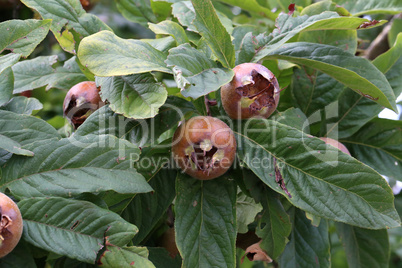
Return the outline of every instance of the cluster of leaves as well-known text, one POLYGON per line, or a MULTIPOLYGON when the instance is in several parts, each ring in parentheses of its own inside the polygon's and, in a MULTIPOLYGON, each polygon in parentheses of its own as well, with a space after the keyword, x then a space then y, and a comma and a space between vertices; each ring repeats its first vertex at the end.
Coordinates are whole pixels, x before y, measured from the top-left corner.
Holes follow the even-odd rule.
MULTIPOLYGON (((402 4, 395 1, 375 0, 365 1, 327 0, 312 4, 310 0, 296 1, 296 8, 285 1, 225 0, 155 1, 115 0, 116 7, 126 19, 148 28, 157 36, 152 39, 123 39, 95 15, 85 12, 78 0, 20 0, 42 19, 11 20, 0 23, 0 129, 0 189, 16 199, 24 219, 23 239, 15 250, 0 262, 3 267, 35 267, 41 261, 52 267, 130 267, 235 267, 239 264, 236 246, 241 244, 238 234, 247 234, 262 241, 260 246, 281 267, 330 267, 331 253, 336 247, 333 234, 338 234, 347 254, 346 258, 350 267, 371 266, 388 267, 390 246, 387 229, 400 226, 400 218, 395 208, 392 190, 382 175, 398 181, 402 173, 402 122, 376 118, 383 107, 397 111, 396 97, 402 93, 402 33, 401 23, 394 23, 390 36, 392 47, 372 61, 356 55, 359 32, 383 25, 385 20, 372 21, 358 16, 364 14, 394 14, 402 12, 402 4), (222 177, 211 181, 199 181, 177 171, 169 160, 171 135, 180 121, 194 115, 205 115, 204 95, 217 99, 218 105, 210 108, 212 115, 223 118, 234 131, 238 146, 238 158, 232 169, 222 177), (275 73, 283 90, 278 111, 272 118, 235 122, 226 117, 219 102, 219 88, 233 78, 233 66, 245 62, 261 62, 275 73), (17 95, 39 88, 67 90, 77 83, 93 79, 101 88, 101 98, 109 104, 91 115, 73 135, 65 134, 65 127, 58 130, 42 119, 32 116, 33 111, 43 108, 39 100, 17 95), (29 57, 50 31, 68 57, 63 61, 56 55, 29 57), (174 222, 176 245, 181 255, 173 259, 159 246, 158 238, 174 222), (320 141, 320 136, 336 137, 349 148, 352 157, 320 141)), ((402 237, 399 227, 393 236, 402 237)))

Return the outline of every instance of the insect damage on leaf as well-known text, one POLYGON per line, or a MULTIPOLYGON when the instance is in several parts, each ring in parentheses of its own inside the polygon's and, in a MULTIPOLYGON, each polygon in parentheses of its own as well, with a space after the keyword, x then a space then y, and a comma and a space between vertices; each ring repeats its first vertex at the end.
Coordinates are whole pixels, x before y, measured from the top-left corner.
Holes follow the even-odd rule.
POLYGON ((292 198, 292 196, 288 191, 286 187, 285 182, 279 169, 279 168, 276 163, 276 159, 274 157, 275 174, 275 179, 278 184, 283 191, 290 197, 288 198, 292 198))
POLYGON ((250 99, 255 101, 249 106, 250 110, 255 111, 259 111, 265 107, 275 106, 274 91, 274 85, 267 79, 255 70, 252 70, 251 75, 252 79, 252 83, 247 84, 243 86, 236 88, 236 92, 243 97, 248 97, 246 98, 250 99))
POLYGON ((362 29, 370 27, 375 25, 379 23, 380 23, 380 21, 374 20, 371 21, 362 23, 362 24, 357 27, 357 29, 362 29))

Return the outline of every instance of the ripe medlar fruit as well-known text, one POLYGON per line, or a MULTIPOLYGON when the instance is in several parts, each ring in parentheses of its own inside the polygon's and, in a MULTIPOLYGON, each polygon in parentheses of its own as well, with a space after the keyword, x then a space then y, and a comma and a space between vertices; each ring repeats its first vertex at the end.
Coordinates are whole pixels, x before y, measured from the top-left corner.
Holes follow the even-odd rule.
POLYGON ((96 87, 95 82, 89 81, 84 81, 73 86, 68 92, 64 100, 63 107, 63 111, 64 115, 76 129, 82 124, 91 113, 99 108, 104 105, 100 97, 99 93, 100 89, 96 87))
POLYGON ((21 214, 19 209, 14 201, 6 195, 0 192, 0 258, 4 257, 14 249, 18 243, 21 237, 23 228, 23 222, 21 214))
POLYGON ((231 82, 221 87, 221 98, 223 107, 227 114, 233 119, 245 119, 258 116, 267 118, 275 111, 279 101, 280 91, 279 85, 277 80, 273 73, 264 66, 256 63, 244 63, 236 66, 233 70, 235 74, 231 82))
POLYGON ((186 173, 195 178, 202 180, 209 180, 223 175, 230 167, 234 161, 236 150, 236 141, 232 130, 222 121, 216 118, 208 116, 196 116, 183 123, 174 133, 172 149, 173 156, 178 166, 186 173))
POLYGON ((346 147, 346 146, 336 140, 335 140, 331 138, 325 137, 321 137, 319 138, 325 142, 325 143, 333 146, 345 153, 349 155, 351 155, 349 151, 346 147))

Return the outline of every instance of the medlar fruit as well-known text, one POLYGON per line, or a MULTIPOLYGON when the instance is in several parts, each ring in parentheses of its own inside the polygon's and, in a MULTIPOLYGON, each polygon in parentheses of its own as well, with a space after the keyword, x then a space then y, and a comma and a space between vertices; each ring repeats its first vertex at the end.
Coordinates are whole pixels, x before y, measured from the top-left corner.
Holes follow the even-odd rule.
POLYGON ((183 123, 174 133, 172 149, 173 156, 178 166, 186 173, 195 178, 202 180, 209 180, 223 175, 230 167, 234 161, 236 150, 236 141, 232 130, 222 121, 216 118, 208 116, 196 116, 183 123))
POLYGON ((4 257, 14 249, 18 243, 21 237, 23 228, 23 222, 21 214, 19 209, 15 202, 5 194, 0 193, 0 258, 4 257))
POLYGON ((227 114, 233 119, 245 119, 258 116, 267 118, 275 111, 279 101, 280 91, 279 85, 277 80, 273 73, 264 66, 256 63, 244 63, 236 66, 233 70, 235 74, 231 82, 221 87, 221 98, 223 107, 227 114))
POLYGON ((331 138, 325 137, 321 137, 319 138, 325 142, 325 143, 335 147, 345 153, 349 155, 351 155, 349 151, 346 147, 346 146, 336 140, 335 140, 331 138))
POLYGON ((84 81, 73 86, 68 92, 64 100, 63 107, 63 111, 64 115, 76 129, 82 124, 91 113, 99 108, 104 105, 100 97, 99 93, 100 89, 96 87, 95 82, 89 81, 84 81))

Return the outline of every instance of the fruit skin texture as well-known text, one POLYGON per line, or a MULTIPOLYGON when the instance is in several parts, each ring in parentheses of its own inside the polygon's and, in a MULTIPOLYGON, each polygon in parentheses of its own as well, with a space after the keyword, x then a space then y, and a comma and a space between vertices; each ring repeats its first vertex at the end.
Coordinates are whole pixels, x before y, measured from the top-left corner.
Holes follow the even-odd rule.
POLYGON ((335 140, 331 138, 325 137, 321 137, 319 138, 325 142, 325 143, 333 146, 345 153, 349 155, 351 155, 346 146, 336 140, 335 140))
POLYGON ((96 88, 96 83, 91 81, 84 81, 73 86, 68 92, 64 100, 63 107, 63 111, 64 115, 76 129, 82 124, 91 113, 99 108, 104 105, 99 94, 100 88, 96 88))
POLYGON ((280 90, 278 82, 274 74, 263 65, 255 63, 244 63, 236 66, 233 70, 235 73, 234 77, 231 82, 221 87, 221 98, 223 107, 228 115, 233 119, 245 119, 253 117, 260 117, 267 118, 275 111, 279 101, 280 94, 280 90))
POLYGON ((6 194, 0 193, 0 236, 1 234, 0 243, 0 258, 4 257, 13 250, 18 243, 21 237, 23 228, 23 222, 22 217, 20 211, 18 207, 14 201, 10 199, 6 194))
POLYGON ((193 177, 202 180, 209 180, 223 175, 230 167, 235 159, 236 147, 236 141, 232 130, 222 121, 216 118, 208 116, 196 116, 183 123, 174 133, 172 149, 173 156, 177 164, 184 172, 193 177))

